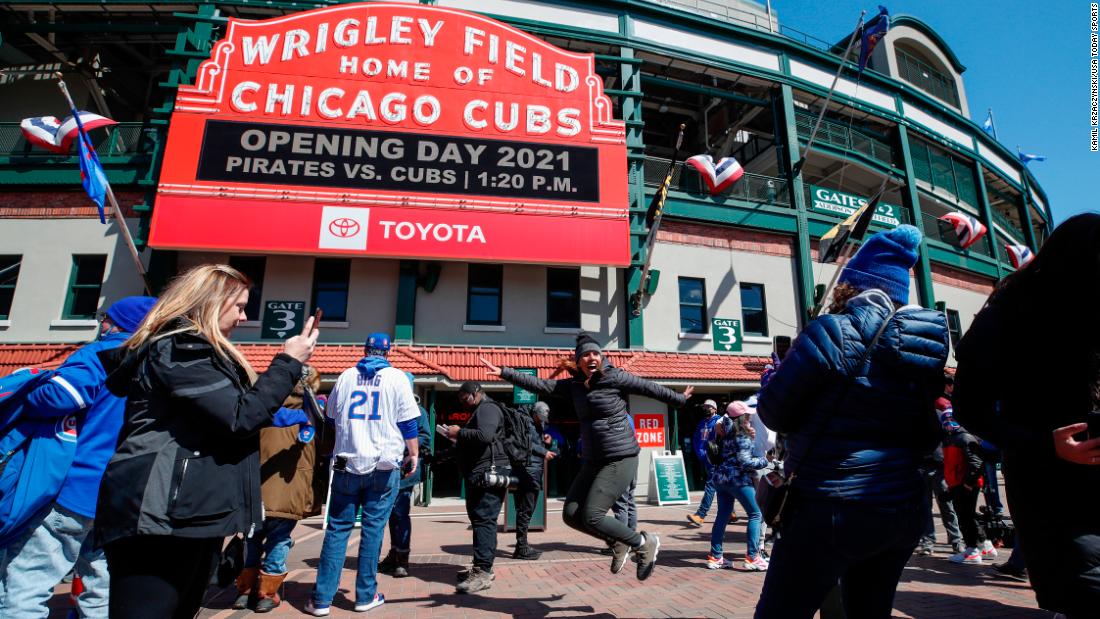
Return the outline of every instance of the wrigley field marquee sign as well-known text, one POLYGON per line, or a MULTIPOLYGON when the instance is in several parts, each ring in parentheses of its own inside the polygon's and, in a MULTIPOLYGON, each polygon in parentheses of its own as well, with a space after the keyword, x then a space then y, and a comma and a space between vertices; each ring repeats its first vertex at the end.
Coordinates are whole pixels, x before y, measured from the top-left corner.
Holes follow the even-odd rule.
POLYGON ((150 245, 158 248, 549 263, 625 265, 629 262, 624 123, 615 120, 592 54, 571 53, 494 20, 463 11, 411 4, 344 4, 262 21, 229 19, 225 35, 199 69, 195 86, 180 86, 171 122, 153 216, 150 245))

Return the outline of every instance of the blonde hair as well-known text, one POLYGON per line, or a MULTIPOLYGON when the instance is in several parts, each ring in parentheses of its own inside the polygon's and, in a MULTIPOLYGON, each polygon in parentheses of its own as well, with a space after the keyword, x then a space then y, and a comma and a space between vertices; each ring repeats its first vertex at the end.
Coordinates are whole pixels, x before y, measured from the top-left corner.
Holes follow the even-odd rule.
POLYGON ((255 381, 256 374, 242 353, 222 333, 219 327, 222 310, 226 303, 250 287, 251 282, 245 275, 228 265, 216 264, 207 264, 195 267, 172 280, 141 324, 124 345, 131 350, 136 350, 149 343, 181 333, 194 333, 208 340, 218 354, 245 370, 251 383, 255 381), (181 319, 181 324, 175 325, 181 319))

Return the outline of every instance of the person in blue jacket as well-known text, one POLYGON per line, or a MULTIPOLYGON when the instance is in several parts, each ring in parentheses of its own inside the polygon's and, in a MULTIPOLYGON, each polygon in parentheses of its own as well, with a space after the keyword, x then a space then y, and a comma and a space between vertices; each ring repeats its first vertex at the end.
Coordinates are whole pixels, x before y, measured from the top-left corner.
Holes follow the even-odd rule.
POLYGON ((126 401, 103 388, 107 375, 97 353, 119 347, 142 322, 157 299, 139 296, 121 299, 108 308, 101 324, 99 339, 82 347, 71 355, 50 380, 27 395, 25 413, 43 418, 73 419, 68 423, 76 437, 76 452, 71 466, 52 504, 30 519, 26 533, 8 548, 0 572, 0 617, 45 617, 49 612, 47 605, 55 587, 72 568, 84 583, 84 590, 76 600, 80 616, 90 618, 107 617, 109 580, 104 552, 93 547, 91 537, 100 482, 108 461, 114 453, 126 401))
POLYGON ((704 493, 695 512, 686 516, 691 526, 702 527, 715 495, 715 487, 712 478, 713 467, 707 456, 706 445, 709 439, 713 435, 715 424, 720 418, 717 412, 718 406, 714 400, 708 399, 702 404, 703 417, 697 425, 695 432, 692 438, 692 447, 697 461, 703 469, 705 478, 704 493))
POLYGON ((943 387, 943 371, 948 351, 948 330, 943 313, 908 305, 910 272, 917 259, 922 234, 913 226, 902 225, 869 238, 842 271, 827 314, 808 324, 759 395, 758 413, 768 428, 787 435, 786 475, 794 475, 761 596, 755 614, 756 619, 811 619, 839 579, 844 607, 849 619, 889 617, 898 580, 924 529, 924 484, 920 471, 921 459, 935 447, 941 431, 933 409, 943 387))

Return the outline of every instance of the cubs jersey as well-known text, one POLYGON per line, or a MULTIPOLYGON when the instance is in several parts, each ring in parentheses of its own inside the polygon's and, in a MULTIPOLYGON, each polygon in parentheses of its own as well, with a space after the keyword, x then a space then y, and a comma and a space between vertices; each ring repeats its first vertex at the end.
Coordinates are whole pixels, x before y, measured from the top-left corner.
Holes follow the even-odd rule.
POLYGON ((378 470, 390 470, 399 467, 405 451, 405 441, 397 423, 419 418, 420 414, 409 380, 403 372, 391 367, 382 368, 370 376, 354 366, 343 372, 338 379, 329 397, 326 413, 336 423, 336 439, 334 456, 347 457, 347 472, 362 475, 378 470))

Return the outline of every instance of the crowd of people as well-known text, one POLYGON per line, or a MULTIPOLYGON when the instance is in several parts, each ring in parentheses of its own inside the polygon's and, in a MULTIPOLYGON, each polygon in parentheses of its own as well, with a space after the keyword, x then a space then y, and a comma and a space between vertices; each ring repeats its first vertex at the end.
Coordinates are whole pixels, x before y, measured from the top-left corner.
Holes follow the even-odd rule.
MULTIPOLYGON (((633 559, 639 582, 648 579, 659 562, 660 535, 639 526, 634 499, 640 449, 630 411, 631 394, 679 407, 687 406, 694 388, 679 393, 611 365, 596 339, 580 333, 573 358, 563 359, 554 378, 540 378, 483 360, 487 380, 507 381, 544 399, 520 410, 492 398, 476 380, 460 385, 457 402, 469 415, 465 424, 432 427, 414 392, 412 377, 391 366, 387 333, 370 334, 360 361, 340 374, 327 398, 318 395, 321 375, 309 365, 319 334, 312 317, 259 374, 229 338, 245 317, 250 281, 226 265, 203 265, 176 277, 158 298, 128 297, 107 307, 98 340, 81 348, 55 371, 11 375, 0 398, 3 445, 14 445, 0 472, 0 617, 45 617, 54 586, 72 571, 84 584, 76 602, 79 617, 194 617, 212 580, 237 586, 233 608, 265 613, 279 607, 296 522, 326 510, 326 527, 306 614, 330 614, 354 526, 361 525, 353 608, 363 613, 386 603, 376 575, 409 576, 412 533, 411 505, 424 454, 454 458, 464 480, 466 512, 471 525, 472 562, 457 573, 456 593, 473 594, 493 587, 499 513, 511 489, 516 505, 515 559, 536 560, 542 554, 529 540, 529 525, 543 485, 545 465, 561 453, 549 422, 551 405, 569 409, 579 422, 581 466, 566 494, 562 515, 566 525, 596 539, 617 574, 633 559), (387 525, 391 547, 381 558, 387 525)), ((745 400, 703 401, 692 451, 705 472, 705 493, 688 523, 699 528, 716 500, 708 553, 700 566, 765 573, 756 618, 889 617, 902 569, 914 554, 934 554, 933 504, 938 505, 953 563, 977 566, 998 556, 997 546, 1012 545, 1012 555, 995 569, 1010 577, 1029 578, 1041 606, 1074 619, 1093 616, 1100 600, 1100 528, 1080 497, 1100 475, 1100 380, 1100 340, 1090 316, 1100 285, 1100 214, 1074 216, 1054 231, 1034 261, 1001 282, 958 346, 955 374, 945 370, 951 347, 943 313, 909 304, 910 273, 922 242, 918 229, 905 225, 870 237, 844 267, 824 315, 808 323, 782 359, 774 354, 758 393, 745 400), (746 521, 744 560, 728 561, 724 545, 736 502, 746 521), (1012 527, 1008 526, 998 490, 998 465, 1002 466, 1012 527), (1050 328, 1046 336, 1020 340, 1022 324, 1050 328)))

